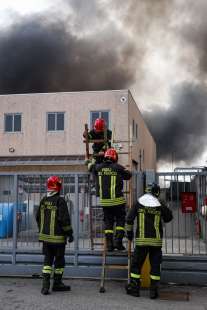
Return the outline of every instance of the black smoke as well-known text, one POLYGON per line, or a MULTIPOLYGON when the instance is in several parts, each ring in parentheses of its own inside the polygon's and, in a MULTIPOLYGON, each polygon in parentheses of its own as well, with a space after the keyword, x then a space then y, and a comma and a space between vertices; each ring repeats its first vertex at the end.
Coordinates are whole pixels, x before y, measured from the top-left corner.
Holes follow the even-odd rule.
MULTIPOLYGON (((0 29, 0 94, 70 91, 99 90, 129 88, 136 83, 137 102, 140 102, 139 93, 150 93, 153 98, 150 87, 147 83, 144 60, 155 52, 153 44, 163 47, 164 55, 174 55, 166 53, 166 49, 172 50, 176 47, 180 56, 179 63, 181 68, 185 68, 188 78, 184 76, 182 82, 175 87, 173 76, 171 82, 171 88, 169 108, 159 107, 152 107, 151 113, 144 113, 152 134, 156 138, 159 159, 170 161, 173 153, 174 160, 189 162, 201 155, 205 148, 207 106, 206 101, 207 45, 207 21, 206 16, 207 4, 205 0, 172 1, 160 0, 131 0, 125 1, 120 4, 120 0, 87 1, 83 0, 61 0, 58 8, 48 10, 41 15, 33 14, 23 17, 13 14, 13 23, 0 29)), ((144 112, 145 103, 142 102, 144 112)))
POLYGON ((158 158, 168 162, 172 159, 177 162, 182 161, 189 163, 194 159, 199 158, 206 148, 207 122, 207 115, 206 111, 207 107, 207 92, 203 86, 188 83, 184 83, 173 89, 171 98, 172 102, 168 109, 161 107, 155 109, 150 112, 145 112, 145 118, 151 131, 154 135, 157 144, 158 152, 158 158))
MULTIPOLYGON (((151 112, 145 112, 146 120, 157 143, 158 159, 168 162, 174 161, 178 163, 181 161, 191 164, 194 160, 198 161, 206 150, 207 124, 207 87, 206 83, 207 75, 207 21, 206 17, 207 3, 205 0, 191 1, 187 2, 183 2, 174 6, 174 16, 177 16, 177 22, 171 30, 179 41, 180 45, 180 66, 186 68, 186 79, 178 85, 174 87, 172 79, 172 84, 170 96, 169 108, 160 107, 152 108, 151 112)), ((179 71, 176 73, 179 75, 179 71)))
POLYGON ((52 7, 41 15, 33 14, 22 17, 13 14, 13 22, 10 26, 0 29, 0 94, 43 92, 70 91, 97 90, 128 88, 143 76, 142 67, 142 60, 146 51, 144 44, 145 36, 150 24, 155 24, 163 17, 167 15, 166 10, 165 0, 159 0, 155 2, 151 0, 130 0, 120 5, 120 1, 114 0, 99 1, 93 0, 88 1, 82 0, 61 0, 58 7, 52 7), (116 16, 116 22, 111 15, 116 16), (128 33, 133 29, 130 36, 128 33), (136 37, 131 35, 136 33, 136 37))
POLYGON ((0 32, 0 94, 65 91, 99 90, 112 89, 118 89, 128 87, 135 81, 135 71, 132 65, 131 59, 134 59, 135 49, 133 44, 119 32, 114 29, 111 36, 106 41, 104 31, 99 36, 95 35, 91 36, 81 37, 74 34, 65 20, 47 19, 43 16, 30 16, 30 17, 19 21, 6 30, 0 32))

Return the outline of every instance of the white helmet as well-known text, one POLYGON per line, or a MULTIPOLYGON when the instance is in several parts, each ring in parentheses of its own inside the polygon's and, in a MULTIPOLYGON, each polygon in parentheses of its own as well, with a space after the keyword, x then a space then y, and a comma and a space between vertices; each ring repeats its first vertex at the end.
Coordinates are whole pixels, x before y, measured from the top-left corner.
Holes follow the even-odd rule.
POLYGON ((207 216, 207 205, 203 205, 201 208, 201 213, 203 216, 207 216))

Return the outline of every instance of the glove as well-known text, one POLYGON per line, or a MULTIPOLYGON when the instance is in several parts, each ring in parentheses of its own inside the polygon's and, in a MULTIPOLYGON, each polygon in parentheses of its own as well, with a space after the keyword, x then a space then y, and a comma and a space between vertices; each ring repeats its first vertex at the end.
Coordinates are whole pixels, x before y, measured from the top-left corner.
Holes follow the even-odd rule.
POLYGON ((73 234, 72 234, 68 236, 68 243, 72 243, 74 241, 73 234))
POLYGON ((100 151, 98 154, 98 156, 104 156, 105 152, 104 151, 100 151))
POLYGON ((131 240, 132 242, 134 235, 133 231, 129 231, 125 232, 127 233, 127 238, 130 242, 131 240))
POLYGON ((85 165, 87 165, 92 162, 91 161, 90 159, 86 159, 84 162, 85 165))
POLYGON ((83 137, 85 138, 88 134, 88 131, 86 129, 83 133, 83 137))

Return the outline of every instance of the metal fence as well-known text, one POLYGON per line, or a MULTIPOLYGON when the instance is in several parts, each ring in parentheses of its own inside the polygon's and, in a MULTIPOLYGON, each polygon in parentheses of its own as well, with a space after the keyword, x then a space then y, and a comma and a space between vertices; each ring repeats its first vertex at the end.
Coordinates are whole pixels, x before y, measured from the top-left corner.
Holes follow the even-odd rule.
POLYGON ((165 226, 164 233, 163 252, 167 254, 203 255, 207 255, 207 219, 206 215, 202 214, 202 206, 206 205, 207 189, 207 176, 206 172, 184 172, 162 173, 157 173, 157 180, 161 187, 161 198, 173 212, 173 221, 165 226), (192 210, 190 201, 186 209, 183 208, 184 204, 182 197, 183 193, 187 194, 194 195, 195 199, 195 204, 192 210))
MULTIPOLYGON (((174 172, 172 173, 157 173, 157 180, 161 187, 161 198, 168 206, 172 210, 174 219, 172 222, 164 226, 164 233, 163 252, 167 254, 207 254, 206 231, 207 233, 206 217, 201 212, 201 207, 204 205, 207 194, 207 177, 206 173, 191 172, 189 173, 174 172), (196 196, 197 207, 194 213, 182 213, 181 200, 180 196, 182 192, 194 192, 196 196)), ((37 227, 35 220, 35 214, 41 198, 46 194, 46 181, 49 175, 31 174, 23 174, 19 175, 0 175, 0 248, 9 250, 15 252, 15 249, 20 250, 40 250, 37 227)), ((75 242, 69 247, 75 250, 97 250, 101 248, 98 241, 102 238, 103 226, 103 215, 93 188, 91 186, 89 175, 86 173, 72 173, 70 174, 59 174, 63 181, 63 186, 61 194, 65 197, 71 217, 74 230, 75 242)), ((143 192, 143 175, 139 173, 135 173, 133 179, 133 201, 143 192)), ((127 199, 129 191, 127 182, 126 181, 124 191, 127 199)))
MULTIPOLYGON (((38 231, 35 219, 35 214, 41 198, 46 194, 46 181, 49 175, 37 173, 29 174, 0 174, 0 253, 0 263, 12 263, 14 267, 21 262, 26 262, 26 264, 30 264, 34 262, 42 263, 41 250, 41 245, 38 241, 38 231)), ((161 187, 161 197, 172 211, 174 219, 171 223, 164 225, 163 253, 170 257, 178 255, 184 255, 188 257, 197 255, 201 257, 207 254, 206 231, 207 233, 206 217, 201 212, 201 208, 204 204, 207 193, 207 174, 203 172, 187 173, 174 172, 172 173, 158 173, 156 176, 157 180, 161 187), (183 213, 181 201, 180 197, 182 192, 188 192, 195 193, 196 197, 196 209, 194 213, 183 213)), ((63 186, 61 194, 65 197, 69 210, 71 216, 75 239, 73 244, 67 245, 66 253, 68 254, 67 263, 77 266, 82 264, 84 260, 83 255, 87 255, 87 261, 94 265, 100 265, 101 261, 101 257, 94 257, 101 254, 103 231, 103 215, 93 188, 91 188, 90 176, 86 173, 55 173, 63 179, 63 186)), ((133 177, 132 188, 134 202, 143 192, 143 186, 146 175, 136 172, 133 177)), ((129 195, 129 186, 127 181, 124 186, 124 190, 127 200, 129 195)))
MULTIPOLYGON (((23 174, 19 175, 0 175, 0 249, 10 251, 30 251, 32 252, 40 250, 40 245, 38 241, 38 231, 35 216, 40 200, 46 193, 46 181, 49 175, 31 174, 23 174)), ((102 209, 99 205, 94 189, 91 184, 90 177, 87 173, 73 173, 69 174, 57 174, 61 177, 63 184, 61 194, 66 200, 71 218, 75 237, 75 242, 71 245, 66 245, 75 251, 88 250, 96 250, 100 249, 100 244, 98 245, 97 239, 103 238, 103 220, 102 209)), ((128 198, 129 188, 128 181, 124 185, 124 192, 127 200, 128 198)), ((136 193, 136 186, 133 185, 133 196, 135 197, 136 193)), ((138 176, 136 175, 133 183, 137 181, 138 176)))

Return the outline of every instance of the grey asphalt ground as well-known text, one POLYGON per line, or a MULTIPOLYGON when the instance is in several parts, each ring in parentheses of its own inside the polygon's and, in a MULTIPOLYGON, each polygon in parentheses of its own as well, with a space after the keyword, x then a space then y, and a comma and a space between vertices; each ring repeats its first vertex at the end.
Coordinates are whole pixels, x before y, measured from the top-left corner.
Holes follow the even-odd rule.
POLYGON ((72 288, 72 292, 56 292, 46 296, 40 295, 41 279, 0 278, 0 310, 64 310, 68 309, 73 310, 126 310, 130 309, 151 310, 149 309, 158 310, 189 310, 193 309, 198 310, 207 310, 207 287, 184 287, 180 286, 176 287, 171 285, 161 287, 162 290, 172 290, 178 292, 184 292, 188 291, 190 294, 190 301, 161 300, 151 300, 149 299, 147 290, 142 290, 140 298, 131 297, 125 294, 124 286, 124 282, 108 281, 106 283, 107 292, 103 294, 99 293, 99 281, 89 280, 68 279, 63 282, 70 284, 72 288))

